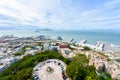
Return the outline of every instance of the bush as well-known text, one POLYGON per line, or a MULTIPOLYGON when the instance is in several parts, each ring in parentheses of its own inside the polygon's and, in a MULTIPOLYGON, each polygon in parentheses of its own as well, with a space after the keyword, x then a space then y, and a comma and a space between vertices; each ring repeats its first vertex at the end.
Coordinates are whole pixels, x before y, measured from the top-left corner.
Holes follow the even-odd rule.
POLYGON ((84 50, 88 51, 91 50, 89 47, 85 46, 84 47, 83 46, 84 50))
POLYGON ((23 52, 18 52, 14 53, 14 56, 18 56, 24 54, 23 52))

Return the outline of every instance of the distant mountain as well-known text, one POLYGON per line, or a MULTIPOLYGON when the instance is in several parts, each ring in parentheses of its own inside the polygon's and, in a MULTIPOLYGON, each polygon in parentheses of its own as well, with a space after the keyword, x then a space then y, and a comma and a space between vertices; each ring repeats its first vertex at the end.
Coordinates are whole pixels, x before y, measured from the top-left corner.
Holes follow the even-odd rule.
POLYGON ((47 31, 54 31, 51 29, 40 29, 38 30, 47 31))
POLYGON ((0 30, 13 30, 17 28, 14 27, 0 27, 0 30))
POLYGON ((49 31, 54 31, 51 29, 45 29, 47 28, 43 29, 37 27, 33 27, 29 26, 31 27, 27 26, 29 27, 24 26, 20 27, 19 26, 17 27, 5 27, 7 26, 3 27, 0 26, 0 30, 36 30, 49 31))

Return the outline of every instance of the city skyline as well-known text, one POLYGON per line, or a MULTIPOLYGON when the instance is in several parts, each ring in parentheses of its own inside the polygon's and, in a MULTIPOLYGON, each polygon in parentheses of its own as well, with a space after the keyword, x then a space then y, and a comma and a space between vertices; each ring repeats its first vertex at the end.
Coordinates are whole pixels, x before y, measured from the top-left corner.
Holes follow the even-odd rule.
POLYGON ((120 6, 120 1, 118 0, 35 0, 37 1, 31 0, 28 1, 24 0, 0 0, 0 29, 36 29, 40 28, 41 29, 54 29, 58 30, 60 29, 71 30, 75 29, 73 30, 85 29, 83 30, 90 29, 120 29, 120 10, 119 12, 120 6))

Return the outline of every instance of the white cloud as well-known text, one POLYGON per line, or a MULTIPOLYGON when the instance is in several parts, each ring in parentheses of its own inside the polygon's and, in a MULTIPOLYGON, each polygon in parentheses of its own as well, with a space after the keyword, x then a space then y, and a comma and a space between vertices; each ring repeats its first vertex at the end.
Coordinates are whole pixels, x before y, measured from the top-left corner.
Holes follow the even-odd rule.
MULTIPOLYGON (((20 0, 19 1, 17 0, 0 0, 0 14, 5 14, 3 15, 10 16, 16 18, 16 22, 15 20, 16 24, 14 25, 18 24, 33 25, 41 27, 48 26, 48 17, 46 17, 47 13, 50 11, 55 12, 57 10, 57 6, 58 8, 60 4, 60 0, 35 0, 37 1, 32 0, 26 1, 27 0, 22 0, 24 2, 19 2, 20 0)), ((10 23, 12 23, 12 22, 8 20, 6 23, 7 25, 8 21, 10 23)))
POLYGON ((120 6, 119 3, 120 5, 120 0, 113 0, 108 2, 105 4, 105 8, 106 7, 110 9, 114 8, 118 6, 120 6))
POLYGON ((78 4, 76 5, 71 2, 75 0, 40 0, 0 0, 0 14, 2 14, 6 16, 8 16, 8 19, 6 20, 2 20, 4 19, 0 18, 0 26, 10 25, 14 26, 19 25, 26 25, 37 26, 41 28, 54 28, 58 29, 65 28, 67 29, 72 28, 77 26, 78 28, 82 28, 82 26, 86 27, 90 27, 92 26, 94 28, 93 26, 109 25, 110 22, 115 23, 116 23, 120 20, 113 20, 111 19, 115 19, 120 16, 119 15, 119 14, 115 16, 116 15, 109 16, 111 15, 106 15, 108 16, 104 15, 109 13, 107 12, 110 8, 108 7, 113 6, 112 8, 117 5, 118 6, 120 5, 118 4, 120 1, 114 0, 115 1, 110 1, 103 4, 102 5, 102 6, 93 8, 89 9, 82 10, 83 6, 84 8, 85 6, 79 5, 78 4))

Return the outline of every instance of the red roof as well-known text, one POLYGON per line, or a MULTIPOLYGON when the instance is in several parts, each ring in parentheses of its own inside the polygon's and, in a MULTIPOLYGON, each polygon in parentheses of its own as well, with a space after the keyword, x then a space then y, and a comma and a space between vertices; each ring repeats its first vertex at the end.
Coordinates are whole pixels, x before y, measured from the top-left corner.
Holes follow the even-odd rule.
POLYGON ((64 44, 63 45, 59 45, 60 48, 68 48, 68 45, 64 44))

